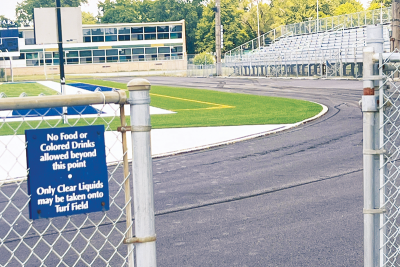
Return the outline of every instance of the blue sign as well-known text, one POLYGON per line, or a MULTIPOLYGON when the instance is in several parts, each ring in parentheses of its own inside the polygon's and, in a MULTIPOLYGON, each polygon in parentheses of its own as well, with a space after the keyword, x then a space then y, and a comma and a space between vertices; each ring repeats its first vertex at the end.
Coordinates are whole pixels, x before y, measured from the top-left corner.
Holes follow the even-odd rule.
POLYGON ((108 180, 105 151, 104 129, 103 125, 61 128, 26 130, 25 132, 27 147, 28 187, 28 192, 31 196, 29 205, 30 219, 37 219, 86 213, 109 210, 109 199, 108 180))
POLYGON ((18 43, 19 34, 18 29, 2 29, 4 30, 0 30, 0 51, 5 52, 19 52, 18 43))

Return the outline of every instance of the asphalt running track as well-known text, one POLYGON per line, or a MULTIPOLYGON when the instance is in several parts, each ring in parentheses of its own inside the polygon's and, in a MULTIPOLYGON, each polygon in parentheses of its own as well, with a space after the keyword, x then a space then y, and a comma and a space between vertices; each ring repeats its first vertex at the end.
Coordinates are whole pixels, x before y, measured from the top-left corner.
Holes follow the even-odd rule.
MULTIPOLYGON (((178 85, 224 91, 297 98, 309 100, 324 104, 329 107, 329 112, 322 118, 290 130, 276 134, 210 149, 173 156, 155 159, 153 164, 156 211, 157 251, 158 266, 362 266, 362 231, 362 125, 361 112, 357 103, 362 93, 362 82, 352 81, 293 80, 190 78, 149 77, 151 84, 178 85)), ((114 80, 127 82, 132 78, 119 78, 114 80)))
MULTIPOLYGON (((358 103, 362 94, 362 81, 330 80, 237 79, 233 78, 196 78, 148 77, 151 84, 193 87, 230 92, 287 97, 313 101, 329 106, 329 112, 320 119, 281 133, 211 149, 153 160, 155 198, 158 266, 353 266, 363 266, 362 163, 362 115, 358 103)), ((111 80, 127 83, 131 78, 116 78, 111 80)))

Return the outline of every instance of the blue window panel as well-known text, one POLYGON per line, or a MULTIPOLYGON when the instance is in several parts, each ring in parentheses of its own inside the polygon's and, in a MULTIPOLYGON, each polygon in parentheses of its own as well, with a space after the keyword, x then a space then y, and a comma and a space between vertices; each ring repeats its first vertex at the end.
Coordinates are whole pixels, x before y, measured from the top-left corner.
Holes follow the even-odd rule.
MULTIPOLYGON (((7 52, 5 51, 12 52, 18 52, 18 37, 14 38, 1 38, 0 50, 3 52, 7 52)), ((18 30, 17 33, 18 35, 18 30)))
POLYGON ((106 34, 105 39, 106 42, 117 41, 117 35, 107 35, 106 34))
POLYGON ((5 30, 1 30, 0 32, 1 36, 0 37, 4 38, 9 37, 16 37, 18 38, 19 36, 18 29, 7 29, 5 30))

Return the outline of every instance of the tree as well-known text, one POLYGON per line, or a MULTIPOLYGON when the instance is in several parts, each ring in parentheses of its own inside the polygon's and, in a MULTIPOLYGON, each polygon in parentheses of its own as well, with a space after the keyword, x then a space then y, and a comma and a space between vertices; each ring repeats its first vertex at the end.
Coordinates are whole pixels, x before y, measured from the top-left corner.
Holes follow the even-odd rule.
MULTIPOLYGON (((269 5, 260 1, 259 0, 259 5, 258 9, 259 9, 260 35, 260 36, 265 33, 271 30, 271 26, 274 22, 273 15, 271 11, 271 9, 269 5)), ((248 12, 244 12, 242 19, 245 24, 247 29, 252 32, 252 35, 256 37, 258 36, 257 32, 258 28, 257 13, 257 4, 253 2, 248 5, 248 12)))
MULTIPOLYGON (((242 0, 221 0, 221 23, 223 26, 223 34, 224 46, 222 50, 224 52, 230 50, 243 43, 256 37, 256 33, 249 29, 245 23, 243 17, 247 3, 242 0)), ((204 52, 202 51, 210 52, 215 51, 215 14, 212 8, 215 7, 215 2, 211 1, 208 5, 204 7, 202 17, 198 23, 196 31, 196 52, 204 52)))
MULTIPOLYGON (((27 24, 33 21, 33 16, 34 8, 47 7, 55 7, 55 0, 25 0, 20 3, 17 4, 16 10, 17 20, 23 24, 27 24)), ((87 3, 87 0, 61 0, 61 6, 64 7, 76 7, 80 6, 81 3, 87 3)))
POLYGON ((340 5, 335 9, 334 14, 335 16, 340 15, 354 13, 359 12, 364 10, 362 4, 357 1, 353 1, 351 2, 347 2, 340 5))
POLYGON ((98 7, 102 12, 103 14, 100 19, 102 23, 129 23, 146 22, 146 14, 141 13, 141 2, 134 1, 130 0, 116 0, 115 2, 110 0, 106 0, 98 5, 98 7))
POLYGON ((381 4, 383 4, 382 8, 383 7, 390 7, 392 4, 392 0, 372 0, 370 3, 370 5, 368 9, 369 10, 381 8, 381 4))
MULTIPOLYGON (((279 26, 284 25, 301 22, 309 20, 315 20, 317 17, 317 4, 315 0, 271 0, 271 8, 274 15, 274 24, 271 26, 274 28, 279 26)), ((334 11, 340 4, 340 0, 319 0, 319 18, 321 18, 333 15, 334 11)))
POLYGON ((90 13, 88 12, 82 11, 82 24, 95 24, 97 23, 97 19, 90 13))

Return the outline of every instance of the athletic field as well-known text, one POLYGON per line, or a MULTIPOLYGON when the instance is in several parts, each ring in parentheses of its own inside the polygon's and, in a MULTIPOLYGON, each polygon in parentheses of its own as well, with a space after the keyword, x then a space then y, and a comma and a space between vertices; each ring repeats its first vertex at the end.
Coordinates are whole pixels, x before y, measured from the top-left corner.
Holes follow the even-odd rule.
MULTIPOLYGON (((151 86, 150 94, 151 98, 151 106, 177 112, 173 114, 153 115, 151 117, 153 128, 197 127, 212 126, 253 125, 272 124, 286 124, 295 123, 314 116, 320 112, 323 108, 318 104, 300 100, 272 97, 220 92, 209 90, 194 89, 177 87, 159 86, 151 86)), ((0 93, 3 92, 9 97, 17 97, 21 92, 25 92, 29 96, 37 95, 42 92, 47 95, 52 94, 52 90, 35 83, 19 83, 14 84, 0 84, 0 93)), ((25 129, 35 127, 39 122, 29 121, 30 126, 26 125, 26 122, 13 122, 7 123, 10 127, 3 126, 0 130, 0 134, 14 134, 13 129, 18 129, 18 134, 23 134, 25 129)), ((126 84, 108 81, 96 80, 80 80, 78 81, 70 81, 71 85, 74 83, 81 83, 109 87, 119 89, 126 90, 126 84)), ((53 126, 62 127, 58 120, 51 121, 47 120, 48 123, 40 123, 39 128, 53 126)), ((119 119, 109 117, 112 121, 110 130, 115 130, 120 124, 119 119)), ((102 122, 96 121, 95 125, 102 122)), ((80 125, 79 120, 76 125, 80 125)))

